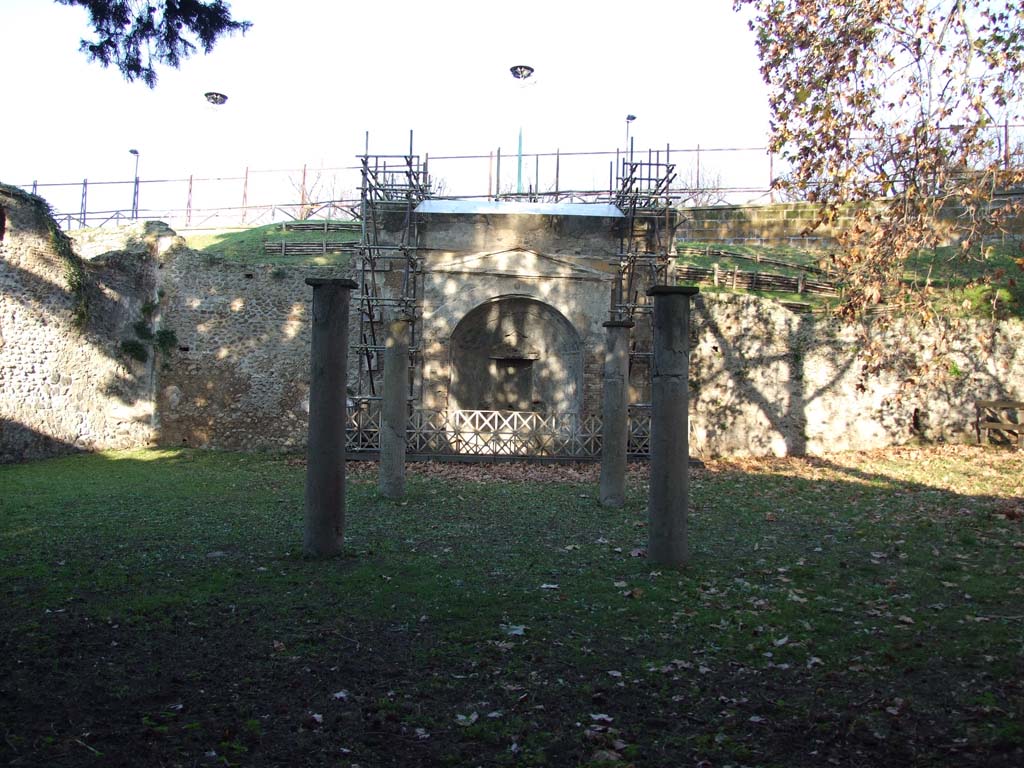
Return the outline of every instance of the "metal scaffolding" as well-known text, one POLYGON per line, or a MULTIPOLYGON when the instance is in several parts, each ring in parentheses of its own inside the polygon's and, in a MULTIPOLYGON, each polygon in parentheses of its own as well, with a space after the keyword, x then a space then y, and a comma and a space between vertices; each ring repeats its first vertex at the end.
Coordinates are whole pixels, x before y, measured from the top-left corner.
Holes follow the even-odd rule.
MULTIPOLYGON (((362 155, 361 238, 359 249, 359 290, 353 301, 359 312, 359 332, 354 346, 358 362, 358 377, 353 398, 360 402, 379 400, 386 327, 389 320, 403 318, 411 322, 410 361, 410 399, 420 401, 422 385, 422 342, 421 309, 423 290, 423 263, 415 211, 420 202, 434 197, 426 159, 414 153, 412 132, 407 155, 362 155)), ((617 158, 617 174, 609 170, 609 186, 605 190, 573 194, 578 199, 614 204, 624 213, 618 254, 609 265, 615 270, 610 297, 610 319, 639 321, 631 337, 630 367, 650 365, 650 308, 645 291, 652 285, 669 283, 675 223, 671 186, 677 176, 667 147, 664 153, 649 151, 645 159, 637 159, 630 151, 617 158)), ((552 192, 539 193, 534 189, 521 195, 501 195, 501 199, 556 202, 567 194, 559 191, 557 181, 552 192)))
POLYGON ((646 288, 656 284, 665 284, 668 279, 668 269, 674 249, 674 223, 671 185, 676 176, 674 164, 662 159, 660 152, 649 152, 647 160, 635 160, 631 152, 621 159, 618 188, 612 201, 625 215, 625 223, 621 234, 618 261, 619 276, 612 290, 611 320, 635 320, 635 315, 649 313, 650 308, 647 302, 646 288))
POLYGON ((362 155, 361 160, 362 173, 361 196, 361 238, 359 248, 359 286, 355 301, 359 314, 359 332, 354 348, 359 362, 355 397, 356 401, 379 400, 381 395, 382 364, 387 321, 403 318, 410 322, 410 396, 414 397, 421 377, 418 363, 421 357, 420 315, 422 295, 422 260, 419 253, 415 207, 430 196, 430 181, 426 162, 413 152, 411 131, 409 153, 404 155, 362 155))
MULTIPOLYGON (((630 320, 635 322, 629 345, 629 373, 632 381, 635 369, 650 368, 652 355, 651 305, 645 292, 652 286, 668 284, 671 278, 670 269, 675 249, 675 216, 670 189, 676 177, 675 165, 668 161, 670 154, 667 148, 664 157, 658 152, 649 152, 646 160, 636 160, 631 152, 620 159, 619 188, 613 200, 626 217, 620 240, 620 250, 618 256, 618 276, 612 290, 610 319, 614 321, 630 320)), ((647 409, 650 403, 631 403, 632 408, 647 409)))

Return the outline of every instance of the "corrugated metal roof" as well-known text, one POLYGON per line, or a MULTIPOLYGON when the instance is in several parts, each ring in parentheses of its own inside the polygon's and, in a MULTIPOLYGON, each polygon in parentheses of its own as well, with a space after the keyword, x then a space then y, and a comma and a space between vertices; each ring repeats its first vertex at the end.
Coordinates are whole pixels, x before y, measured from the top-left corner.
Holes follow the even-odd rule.
POLYGON ((624 218, 623 213, 613 204, 559 203, 522 202, 479 200, 432 199, 421 202, 416 209, 416 213, 435 214, 483 214, 573 216, 624 218))

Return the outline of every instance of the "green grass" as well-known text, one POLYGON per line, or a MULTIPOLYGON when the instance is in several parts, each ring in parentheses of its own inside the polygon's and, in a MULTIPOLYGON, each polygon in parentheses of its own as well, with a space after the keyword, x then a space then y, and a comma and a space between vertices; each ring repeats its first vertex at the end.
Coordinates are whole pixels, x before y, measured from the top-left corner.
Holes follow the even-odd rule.
POLYGON ((758 268, 756 263, 749 260, 758 257, 766 257, 791 263, 794 267, 788 268, 775 265, 766 265, 761 269, 777 274, 795 277, 807 273, 798 266, 808 266, 820 268, 827 268, 828 251, 824 249, 803 249, 785 245, 752 245, 721 243, 711 243, 696 241, 678 241, 680 248, 721 250, 750 257, 746 259, 732 259, 721 256, 706 256, 688 253, 679 259, 680 262, 688 263, 707 268, 717 262, 722 269, 732 270, 734 266, 745 271, 752 271, 758 268))
MULTIPOLYGON (((208 232, 198 231, 186 234, 186 244, 193 249, 226 260, 252 264, 295 265, 323 265, 346 266, 352 258, 349 254, 330 254, 307 256, 285 256, 265 253, 265 244, 296 243, 319 243, 326 237, 324 232, 308 231, 285 231, 280 223, 239 230, 227 230, 208 232)), ((359 232, 333 231, 326 233, 329 242, 359 242, 359 232)))
POLYGON ((373 468, 354 468, 349 482, 347 543, 342 557, 314 562, 301 556, 304 465, 292 458, 178 450, 111 453, 0 467, 0 643, 0 758, 13 764, 310 765, 593 765, 613 755, 633 765, 1019 765, 1024 754, 1024 583, 1024 454, 992 448, 904 449, 821 459, 714 462, 692 475, 690 567, 678 573, 646 562, 645 477, 634 474, 625 510, 602 509, 593 482, 548 482, 545 469, 523 470, 523 482, 486 482, 487 470, 416 471, 404 502, 385 502, 376 492, 373 468))
MULTIPOLYGON (((931 287, 936 311, 974 317, 1024 317, 1024 273, 1016 261, 1022 254, 1017 243, 987 245, 982 252, 964 255, 957 248, 946 247, 916 254, 906 265, 905 279, 912 284, 931 287)), ((754 258, 758 256, 782 260, 793 264, 791 268, 774 265, 758 265, 748 259, 688 253, 678 258, 678 263, 708 268, 717 263, 723 272, 730 272, 734 267, 747 272, 755 270, 794 277, 802 273, 800 266, 828 267, 828 249, 801 249, 790 246, 756 246, 680 241, 679 246, 692 249, 715 248, 754 258)), ((756 295, 783 301, 801 301, 821 310, 835 305, 838 299, 810 294, 800 295, 758 291, 756 295)), ((732 292, 727 287, 719 291, 732 292)), ((737 293, 751 293, 741 289, 737 293)))

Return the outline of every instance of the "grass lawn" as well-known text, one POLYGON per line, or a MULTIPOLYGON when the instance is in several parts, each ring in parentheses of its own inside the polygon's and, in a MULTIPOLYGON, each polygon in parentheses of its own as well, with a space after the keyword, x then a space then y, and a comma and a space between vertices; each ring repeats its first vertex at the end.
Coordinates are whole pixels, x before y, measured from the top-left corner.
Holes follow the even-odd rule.
POLYGON ((304 465, 296 458, 178 450, 111 453, 0 467, 0 763, 39 766, 539 766, 633 765, 638 766, 1020 766, 1024 752, 1024 453, 996 448, 943 447, 801 459, 712 462, 693 473, 690 567, 681 572, 652 568, 641 554, 646 541, 644 468, 634 468, 627 507, 616 512, 597 505, 596 467, 414 465, 406 502, 379 499, 372 465, 351 465, 346 553, 333 561, 309 561, 300 556, 304 465))
POLYGON ((359 231, 291 231, 283 229, 282 224, 278 223, 245 229, 189 232, 185 240, 189 247, 212 257, 249 264, 300 265, 347 265, 351 260, 351 253, 335 253, 295 256, 283 256, 279 253, 266 253, 265 244, 278 245, 282 243, 321 243, 325 238, 330 243, 344 242, 358 243, 360 239, 359 231))
MULTIPOLYGON (((958 248, 946 247, 920 252, 906 263, 905 280, 916 285, 930 284, 934 291, 934 302, 938 312, 986 318, 1024 317, 1024 273, 1016 261, 1023 255, 1018 242, 1008 242, 986 246, 984 252, 964 256, 958 248)), ((789 246, 765 246, 679 241, 682 254, 677 260, 679 264, 711 269, 716 262, 724 274, 736 268, 748 272, 758 271, 792 277, 801 274, 800 266, 829 268, 829 249, 808 250, 789 246), (773 264, 758 264, 750 260, 757 257, 787 262, 791 268, 773 264), (748 258, 732 258, 711 253, 717 249, 748 258), (710 248, 708 256, 699 252, 710 248)), ((808 294, 790 294, 758 290, 757 295, 788 301, 800 301, 822 310, 838 304, 838 298, 808 294)), ((707 284, 701 290, 729 292, 725 287, 716 289, 707 284)), ((827 276, 808 275, 812 279, 829 280, 827 276)))

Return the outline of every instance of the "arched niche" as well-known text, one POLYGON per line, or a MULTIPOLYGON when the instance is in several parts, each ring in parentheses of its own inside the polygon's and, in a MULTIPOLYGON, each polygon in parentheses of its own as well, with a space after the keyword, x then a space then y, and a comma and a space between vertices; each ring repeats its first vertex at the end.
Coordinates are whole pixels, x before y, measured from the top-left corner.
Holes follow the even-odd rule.
POLYGON ((452 408, 458 410, 486 410, 531 411, 543 413, 579 414, 582 389, 582 352, 579 334, 569 321, 554 307, 529 297, 512 295, 498 297, 476 307, 466 314, 453 330, 450 341, 451 373, 449 400, 452 408))

